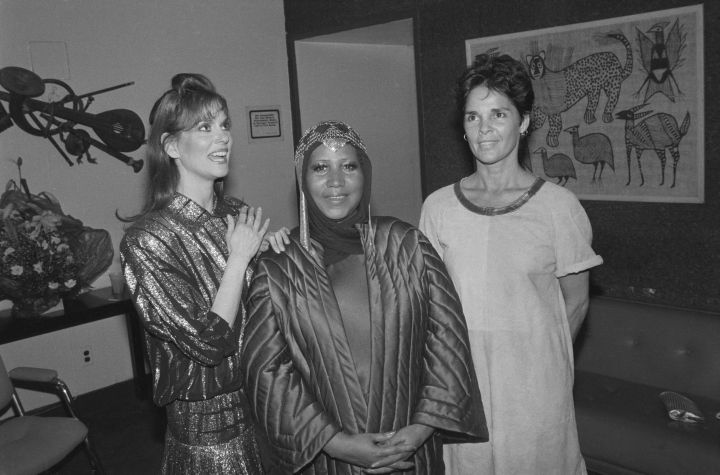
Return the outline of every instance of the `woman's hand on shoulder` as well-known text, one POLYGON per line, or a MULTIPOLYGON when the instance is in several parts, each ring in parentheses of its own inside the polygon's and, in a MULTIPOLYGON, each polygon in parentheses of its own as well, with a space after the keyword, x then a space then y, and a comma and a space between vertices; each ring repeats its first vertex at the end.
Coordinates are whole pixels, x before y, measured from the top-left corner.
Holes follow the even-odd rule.
POLYGON ((386 445, 387 441, 391 439, 394 433, 381 434, 377 433, 351 434, 339 432, 325 445, 324 450, 330 457, 338 459, 350 464, 365 468, 367 473, 379 474, 391 472, 395 470, 405 470, 413 467, 413 463, 405 460, 414 454, 414 448, 402 444, 386 445))
POLYGON ((289 235, 290 231, 287 227, 283 227, 274 232, 269 232, 265 234, 263 241, 258 252, 263 252, 271 247, 276 254, 286 251, 286 245, 290 245, 289 235))
POLYGON ((262 222, 262 208, 244 207, 240 212, 236 220, 231 215, 227 215, 228 227, 225 238, 230 257, 238 256, 248 262, 254 257, 260 248, 261 244, 269 226, 269 218, 262 222))

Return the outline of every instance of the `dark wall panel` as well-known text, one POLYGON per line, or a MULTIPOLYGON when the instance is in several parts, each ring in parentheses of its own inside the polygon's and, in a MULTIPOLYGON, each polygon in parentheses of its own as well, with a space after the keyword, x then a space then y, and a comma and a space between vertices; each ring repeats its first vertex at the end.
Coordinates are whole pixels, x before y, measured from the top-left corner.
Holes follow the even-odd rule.
MULTIPOLYGON (((406 0, 393 2, 350 0, 321 1, 285 0, 287 30, 290 37, 308 36, 358 27, 399 18, 414 17, 416 24, 416 55, 418 75, 422 161, 423 191, 427 194, 472 172, 473 164, 457 123, 453 95, 454 82, 465 66, 465 39, 544 28, 698 4, 692 1, 670 0, 563 0, 533 1, 510 0, 481 2, 462 0, 406 0)), ((704 6, 705 91, 705 204, 682 204, 582 201, 595 230, 594 246, 606 263, 592 271, 593 292, 636 300, 720 310, 720 113, 716 105, 720 92, 720 32, 711 20, 720 18, 720 2, 706 2, 704 6)))

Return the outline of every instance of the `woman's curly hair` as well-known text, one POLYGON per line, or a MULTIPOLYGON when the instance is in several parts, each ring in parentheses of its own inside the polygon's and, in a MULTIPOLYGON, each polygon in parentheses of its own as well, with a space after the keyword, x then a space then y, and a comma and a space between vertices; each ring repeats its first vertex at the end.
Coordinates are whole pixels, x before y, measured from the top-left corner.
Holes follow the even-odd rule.
POLYGON ((534 100, 534 94, 530 77, 522 63, 506 54, 499 55, 491 54, 480 54, 475 57, 473 64, 467 68, 458 80, 456 90, 456 102, 460 115, 464 114, 467 97, 476 86, 484 86, 491 90, 507 96, 522 116, 530 114, 534 100))

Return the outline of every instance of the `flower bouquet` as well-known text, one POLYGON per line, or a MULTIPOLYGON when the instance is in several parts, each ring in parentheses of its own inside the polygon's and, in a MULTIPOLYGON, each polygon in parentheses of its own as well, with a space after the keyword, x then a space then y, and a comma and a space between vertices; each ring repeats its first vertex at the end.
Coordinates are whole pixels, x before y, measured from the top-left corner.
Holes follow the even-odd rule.
MULTIPOLYGON (((64 213, 57 199, 49 193, 31 194, 25 180, 20 176, 21 189, 13 179, 9 181, 0 199, 0 300, 10 299, 13 303, 12 315, 17 317, 36 316, 59 303, 60 299, 78 295, 83 290, 89 288, 91 283, 111 265, 113 254, 113 249, 109 233, 105 230, 92 229, 84 226, 81 221, 64 213)), ((23 164, 19 158, 18 169, 23 164)))

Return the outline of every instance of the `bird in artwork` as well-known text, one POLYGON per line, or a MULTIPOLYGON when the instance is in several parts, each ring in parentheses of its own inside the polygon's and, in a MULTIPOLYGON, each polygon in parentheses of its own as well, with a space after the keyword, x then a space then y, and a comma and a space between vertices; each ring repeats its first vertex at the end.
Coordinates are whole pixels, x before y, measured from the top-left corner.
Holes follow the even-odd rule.
POLYGON ((575 160, 581 163, 586 164, 593 165, 593 171, 592 182, 598 181, 602 181, 602 174, 606 165, 614 171, 614 160, 612 144, 608 136, 601 133, 592 133, 582 136, 579 135, 579 126, 575 125, 565 129, 572 137, 573 152, 575 160), (599 174, 597 168, 600 167, 599 174))
POLYGON ((636 28, 642 69, 646 72, 646 77, 636 94, 638 96, 643 95, 643 100, 646 104, 649 98, 658 93, 662 94, 668 98, 671 102, 675 102, 675 98, 682 93, 673 72, 683 63, 682 53, 686 45, 686 35, 676 18, 666 37, 665 30, 670 22, 659 22, 652 26, 647 32, 652 38, 636 28))
POLYGON ((557 178, 557 185, 565 186, 569 178, 577 179, 575 168, 570 157, 561 153, 556 153, 549 157, 546 148, 541 146, 532 153, 539 154, 542 160, 543 168, 545 175, 550 178, 557 178))

